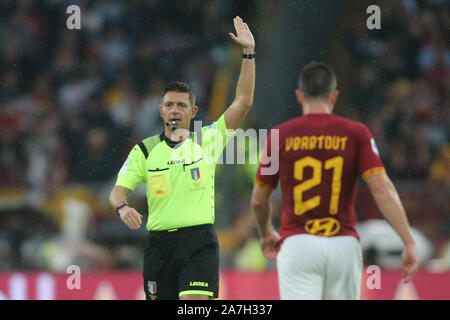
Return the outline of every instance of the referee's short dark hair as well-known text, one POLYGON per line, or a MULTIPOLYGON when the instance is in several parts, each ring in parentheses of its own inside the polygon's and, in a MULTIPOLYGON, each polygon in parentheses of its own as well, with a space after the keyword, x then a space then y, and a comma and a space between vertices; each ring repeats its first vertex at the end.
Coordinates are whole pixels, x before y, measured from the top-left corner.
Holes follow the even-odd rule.
POLYGON ((196 99, 194 91, 189 85, 183 82, 177 81, 172 81, 166 85, 162 93, 161 98, 163 99, 166 93, 169 92, 175 92, 188 93, 189 95, 189 99, 192 107, 195 106, 195 99, 196 99))
POLYGON ((298 83, 299 89, 306 98, 320 98, 327 99, 334 90, 336 90, 337 84, 337 80, 336 75, 333 69, 328 65, 322 62, 313 61, 304 67, 300 74, 298 83))

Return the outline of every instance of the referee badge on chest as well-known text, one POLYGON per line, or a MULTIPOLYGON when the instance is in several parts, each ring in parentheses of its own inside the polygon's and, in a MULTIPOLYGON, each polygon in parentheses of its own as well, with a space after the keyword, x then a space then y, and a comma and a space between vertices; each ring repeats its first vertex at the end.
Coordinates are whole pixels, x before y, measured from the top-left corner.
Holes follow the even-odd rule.
POLYGON ((191 176, 194 181, 196 181, 200 179, 200 171, 198 167, 196 168, 194 168, 190 169, 191 173, 191 176))
POLYGON ((185 181, 187 185, 189 190, 199 190, 204 188, 205 186, 205 172, 203 169, 202 165, 196 165, 195 167, 189 168, 186 171, 185 181))

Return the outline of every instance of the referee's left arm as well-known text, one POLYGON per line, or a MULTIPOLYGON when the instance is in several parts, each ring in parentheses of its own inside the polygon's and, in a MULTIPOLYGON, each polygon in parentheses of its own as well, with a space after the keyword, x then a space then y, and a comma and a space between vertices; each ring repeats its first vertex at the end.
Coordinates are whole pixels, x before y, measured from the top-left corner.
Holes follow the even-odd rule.
POLYGON ((240 74, 236 90, 235 99, 225 112, 225 120, 227 129, 235 130, 235 129, 239 128, 248 111, 253 103, 253 99, 255 83, 255 60, 253 55, 255 48, 255 42, 252 34, 247 24, 243 22, 239 16, 234 19, 234 24, 237 36, 231 33, 230 36, 233 40, 243 48, 243 55, 247 56, 242 61, 240 74))

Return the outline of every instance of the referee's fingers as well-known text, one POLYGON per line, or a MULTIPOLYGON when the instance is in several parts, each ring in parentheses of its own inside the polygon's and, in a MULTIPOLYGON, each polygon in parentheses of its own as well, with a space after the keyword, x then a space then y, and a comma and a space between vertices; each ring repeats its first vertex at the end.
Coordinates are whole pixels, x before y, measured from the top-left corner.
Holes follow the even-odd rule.
POLYGON ((123 218, 125 219, 123 219, 125 223, 129 228, 134 229, 135 229, 135 226, 133 221, 130 215, 128 214, 123 218))
POLYGON ((134 219, 132 215, 130 214, 127 218, 127 225, 132 229, 136 229, 138 228, 138 224, 137 223, 134 219))
POLYGON ((139 222, 140 220, 134 215, 139 215, 135 209, 134 208, 130 208, 123 216, 123 221, 129 228, 133 229, 137 229, 140 227, 141 223, 139 222))
POLYGON ((142 223, 142 221, 141 217, 143 217, 134 209, 133 208, 132 215, 133 221, 137 224, 137 228, 138 226, 139 228, 142 223))
POLYGON ((142 223, 142 221, 140 217, 140 214, 134 209, 132 209, 130 213, 130 219, 132 223, 134 228, 136 229, 140 227, 142 223))

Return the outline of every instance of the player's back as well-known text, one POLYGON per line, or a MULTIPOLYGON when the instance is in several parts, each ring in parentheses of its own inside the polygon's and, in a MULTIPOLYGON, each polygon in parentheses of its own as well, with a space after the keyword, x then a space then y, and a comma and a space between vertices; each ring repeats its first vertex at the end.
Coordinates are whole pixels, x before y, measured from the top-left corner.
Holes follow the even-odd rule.
POLYGON ((298 117, 281 124, 273 129, 279 129, 279 170, 278 177, 280 181, 283 195, 283 209, 280 233, 283 238, 293 234, 302 233, 309 233, 322 236, 351 235, 358 237, 355 227, 354 200, 356 183, 359 172, 368 176, 379 170, 384 170, 372 137, 366 126, 361 123, 338 116, 327 114, 311 114, 298 117))

